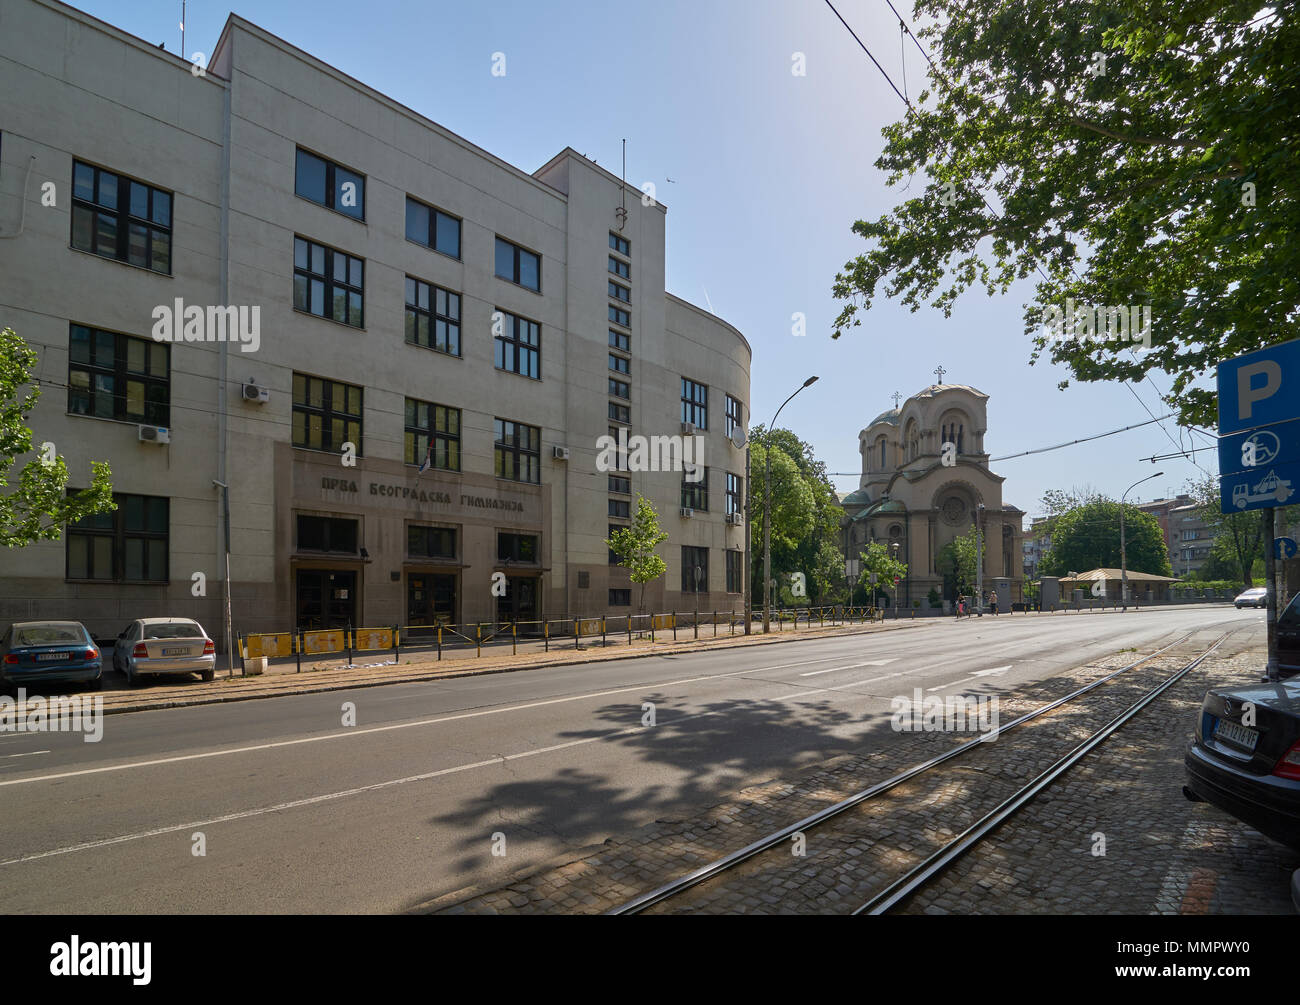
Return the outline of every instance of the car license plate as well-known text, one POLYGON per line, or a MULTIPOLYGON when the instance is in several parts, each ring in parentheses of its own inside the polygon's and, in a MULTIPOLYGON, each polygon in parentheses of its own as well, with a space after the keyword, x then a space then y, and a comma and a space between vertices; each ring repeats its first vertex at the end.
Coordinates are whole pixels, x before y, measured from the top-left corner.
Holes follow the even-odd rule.
POLYGON ((187 656, 191 654, 191 649, 187 647, 181 648, 165 648, 161 651, 163 656, 187 656))
POLYGON ((1236 745, 1252 752, 1255 750, 1258 740, 1258 731, 1221 718, 1217 723, 1214 731, 1216 738, 1223 738, 1236 745))
POLYGON ((50 661, 67 660, 71 657, 69 653, 43 653, 36 655, 36 661, 50 661))

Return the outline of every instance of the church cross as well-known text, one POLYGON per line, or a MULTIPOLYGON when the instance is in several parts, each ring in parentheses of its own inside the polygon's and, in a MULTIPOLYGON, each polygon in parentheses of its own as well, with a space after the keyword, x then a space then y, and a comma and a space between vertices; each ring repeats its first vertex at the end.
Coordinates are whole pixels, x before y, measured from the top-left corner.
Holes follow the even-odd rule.
POLYGON ((938 382, 941 386, 943 379, 943 375, 947 372, 941 365, 936 368, 935 372, 938 378, 938 382))
POLYGON ((896 411, 899 407, 899 402, 901 398, 901 393, 895 391, 891 397, 893 398, 895 406, 896 411))

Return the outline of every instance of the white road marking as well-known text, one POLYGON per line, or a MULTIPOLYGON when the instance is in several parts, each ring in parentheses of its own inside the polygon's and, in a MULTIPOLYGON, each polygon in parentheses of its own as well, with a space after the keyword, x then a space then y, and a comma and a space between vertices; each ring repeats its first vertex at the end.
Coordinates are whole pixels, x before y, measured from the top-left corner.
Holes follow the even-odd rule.
POLYGON ((970 675, 964 678, 926 689, 927 692, 932 692, 968 682, 983 677, 995 675, 999 675, 1012 668, 1012 664, 1000 667, 994 668, 974 672, 970 675))
POLYGON ((343 739, 403 729, 442 724, 448 722, 626 693, 645 693, 648 689, 670 687, 693 683, 747 675, 765 670, 780 669, 837 659, 843 657, 829 657, 772 666, 753 668, 722 674, 712 674, 663 682, 656 682, 496 708, 485 709, 407 722, 364 728, 357 728, 315 736, 257 744, 206 752, 146 760, 0 781, 2 787, 170 764, 202 759, 275 749, 335 739, 343 739))
POLYGON ((869 666, 884 666, 896 661, 899 658, 894 658, 874 660, 816 671, 800 673, 801 677, 813 676, 830 672, 835 672, 841 670, 857 668, 869 666))
POLYGON ((50 750, 41 750, 9 755, 3 755, 7 758, 16 758, 50 753, 50 750))

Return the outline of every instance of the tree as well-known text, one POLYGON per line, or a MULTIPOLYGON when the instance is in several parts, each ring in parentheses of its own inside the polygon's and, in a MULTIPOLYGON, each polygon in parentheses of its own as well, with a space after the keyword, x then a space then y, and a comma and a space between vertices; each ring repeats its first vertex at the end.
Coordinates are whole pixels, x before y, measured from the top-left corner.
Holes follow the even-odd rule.
MULTIPOLYGON (((783 428, 768 430, 760 424, 750 431, 750 442, 759 441, 790 457, 810 495, 812 526, 797 537, 793 549, 780 551, 780 564, 774 538, 773 567, 785 573, 798 571, 805 573, 809 603, 819 603, 829 591, 843 582, 844 556, 840 543, 840 523, 843 515, 833 483, 827 475, 825 462, 816 460, 812 446, 798 438, 791 430, 783 428)), ((751 476, 761 479, 763 475, 756 458, 751 455, 751 476)), ((761 554, 761 515, 755 522, 760 535, 758 546, 761 554)), ((773 480, 775 485, 777 474, 774 465, 773 480)), ((754 512, 761 514, 761 502, 754 512)))
POLYGON ((869 541, 866 546, 866 550, 860 553, 861 567, 858 585, 867 589, 873 596, 881 589, 892 590, 896 599, 897 589, 893 585, 895 578, 901 579, 907 575, 907 564, 897 560, 891 553, 891 549, 883 541, 869 541), (871 576, 874 572, 877 578, 876 584, 871 584, 871 576))
POLYGON ((941 548, 936 558, 936 568, 951 579, 953 588, 957 594, 970 594, 974 591, 977 572, 977 562, 979 546, 977 529, 973 523, 966 532, 950 541, 941 548))
MULTIPOLYGON (((1051 547, 1042 564, 1043 574, 1057 576, 1099 568, 1120 568, 1120 504, 1110 500, 1096 500, 1059 516, 1051 536, 1051 547)), ((1124 509, 1127 570, 1169 576, 1172 572, 1163 533, 1156 517, 1126 503, 1124 509)))
MULTIPOLYGON (((11 492, 0 492, 0 543, 9 548, 22 547, 36 541, 60 539, 64 526, 93 514, 115 510, 108 463, 93 461, 90 487, 69 496, 66 489, 69 473, 63 457, 49 444, 17 470, 17 486, 11 492)), ((0 329, 0 490, 10 487, 16 458, 33 451, 33 432, 27 422, 40 397, 40 387, 32 382, 31 372, 37 361, 37 354, 10 328, 0 329), (27 384, 34 384, 24 395, 21 391, 27 384)))
MULTIPOLYGON (((1272 534, 1264 535, 1264 519, 1259 511, 1221 513, 1219 481, 1209 475, 1189 484, 1188 489, 1198 505, 1198 514, 1214 535, 1215 539, 1211 554, 1213 569, 1202 569, 1200 579, 1236 577, 1246 588, 1253 584, 1252 570, 1257 560, 1265 557, 1265 549, 1272 534), (1206 574, 1212 571, 1218 575, 1213 576, 1206 574)), ((1291 519, 1290 515, 1296 511, 1296 507, 1281 507, 1284 525, 1291 519)))
POLYGON ((1041 279, 1025 312, 1025 333, 1032 338, 1031 364, 1046 350, 1079 381, 1138 381, 1154 370, 1174 378, 1166 400, 1187 424, 1213 424, 1217 400, 1211 387, 1193 385, 1222 360, 1297 336, 1300 313, 1300 203, 1293 183, 1300 75, 1300 20, 1293 5, 1265 6, 1257 0, 1118 0, 1100 5, 1058 0, 917 0, 916 16, 934 20, 917 34, 934 59, 928 86, 901 120, 883 130, 887 141, 877 164, 893 186, 921 174, 929 179, 924 191, 873 222, 857 221, 852 230, 874 244, 837 274, 832 292, 844 302, 833 337, 858 324, 880 291, 917 311, 924 301, 950 315, 956 297, 974 285, 994 294, 1037 271, 1041 279), (1122 340, 1088 341, 1045 335, 1044 322, 1061 321, 1070 299, 1077 306, 1149 308, 1148 350, 1138 353, 1129 331, 1122 340))
MULTIPOLYGON (((771 533, 772 578, 780 585, 792 572, 799 571, 798 556, 800 545, 816 528, 817 518, 813 491, 802 476, 795 461, 780 446, 772 445, 771 450, 771 472, 772 498, 770 515, 771 533)), ((761 440, 751 437, 751 493, 749 529, 753 559, 751 566, 751 585, 756 604, 761 604, 763 596, 763 514, 766 488, 764 469, 769 449, 761 440)))
POLYGON ((650 501, 638 494, 635 513, 631 526, 618 528, 605 543, 619 558, 619 565, 629 569, 631 582, 640 585, 639 611, 644 612, 644 594, 646 584, 660 577, 666 572, 667 566, 655 549, 670 536, 660 526, 657 513, 650 501))

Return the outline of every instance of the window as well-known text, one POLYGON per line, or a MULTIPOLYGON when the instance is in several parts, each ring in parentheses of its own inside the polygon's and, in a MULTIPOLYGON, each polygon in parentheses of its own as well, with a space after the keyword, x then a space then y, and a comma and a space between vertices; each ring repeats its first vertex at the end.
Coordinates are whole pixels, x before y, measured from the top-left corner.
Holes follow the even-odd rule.
POLYGON ((611 370, 625 374, 630 374, 630 361, 626 358, 610 353, 608 356, 608 367, 611 370))
POLYGON ((609 247, 613 250, 625 256, 630 256, 630 242, 615 233, 610 232, 609 237, 609 247))
POLYGON ((458 218, 407 196, 406 203, 406 235, 407 239, 457 259, 461 257, 461 233, 462 221, 458 218))
POLYGON ((295 190, 296 194, 331 209, 361 221, 365 221, 365 176, 302 149, 297 148, 295 190))
POLYGON ((613 329, 608 329, 609 341, 609 345, 614 348, 624 351, 630 351, 630 340, 627 334, 618 332, 613 329))
POLYGON ((743 552, 734 550, 725 551, 726 559, 726 592, 731 593, 743 593, 743 552))
POLYGON ((686 476, 700 472, 698 466, 690 465, 690 470, 683 471, 683 479, 681 489, 681 507, 707 512, 709 508, 708 501, 708 467, 703 468, 703 478, 697 481, 688 481, 686 476))
MULTIPOLYGON (((628 470, 628 453, 625 441, 622 447, 614 450, 614 470, 628 470)), ((609 436, 615 441, 615 445, 619 443, 619 428, 614 426, 607 426, 609 436)), ((610 403, 611 410, 618 408, 623 408, 626 413, 625 407, 610 403)))
POLYGON ((608 475, 608 491, 625 494, 631 494, 631 482, 630 478, 613 475, 608 475))
POLYGON ((608 516, 617 518, 630 519, 630 503, 626 500, 608 499, 608 516))
POLYGON ((608 307, 608 320, 616 324, 630 328, 630 313, 615 306, 611 303, 608 307))
POLYGON ((725 432, 728 439, 732 438, 734 430, 738 427, 743 428, 743 407, 741 402, 730 395, 725 395, 725 432))
POLYGON ((577 588, 581 590, 589 589, 590 579, 590 573, 587 571, 579 571, 577 578, 577 588))
POLYGON ((498 544, 497 555, 498 561, 535 564, 539 561, 538 536, 512 533, 498 533, 498 544))
POLYGON ((354 443, 357 455, 362 455, 362 388, 352 385, 310 376, 294 372, 293 377, 293 389, 292 442, 294 446, 333 452, 342 452, 344 443, 354 443))
POLYGON ((495 336, 495 368, 540 380, 540 324, 500 310, 503 332, 495 336))
POLYGON ((407 529, 407 555, 412 558, 424 558, 454 560, 457 555, 457 530, 453 528, 418 525, 409 525, 407 529))
POLYGON ((495 417, 494 422, 495 445, 494 450, 495 477, 525 482, 540 483, 540 428, 495 417))
POLYGON ((460 339, 461 295, 408 276, 405 280, 406 299, 405 338, 407 342, 457 356, 461 355, 460 339))
POLYGON ((117 506, 116 511, 91 515, 68 526, 66 537, 66 577, 71 580, 166 583, 169 579, 168 562, 169 540, 169 498, 115 493, 113 499, 117 506))
POLYGON ((743 510, 743 477, 727 472, 726 477, 726 508, 725 512, 729 515, 734 514, 741 514, 743 510))
POLYGON ((613 402, 609 402, 607 419, 630 425, 630 407, 613 402))
POLYGON ((357 327, 363 327, 363 311, 364 263, 362 259, 295 235, 294 276, 294 309, 357 327))
POLYGON ((707 429, 708 387, 684 377, 681 377, 681 421, 691 423, 699 429, 707 429))
POLYGON ((428 466, 443 470, 460 471, 460 436, 461 414, 459 409, 409 398, 405 400, 404 456, 406 464, 419 466, 422 471, 428 466))
POLYGON ((631 589, 609 589, 608 594, 609 607, 627 607, 631 605, 631 589))
POLYGON ((620 260, 612 256, 608 256, 608 271, 614 274, 626 279, 630 278, 630 265, 626 262, 620 260))
POLYGON ((74 323, 70 327, 68 393, 68 413, 169 427, 169 345, 155 341, 94 329, 74 323))
POLYGON ((540 292, 541 259, 537 254, 526 250, 498 236, 495 245, 495 275, 526 288, 540 292))
POLYGON ((71 245, 75 249, 85 251, 164 274, 171 275, 172 225, 172 193, 125 176, 74 160, 71 245))
POLYGON ((358 520, 352 519, 302 515, 297 515, 297 550, 308 551, 355 554, 358 549, 358 520))
POLYGON ((708 548, 699 547, 683 546, 681 550, 682 556, 682 592, 692 593, 697 592, 708 592, 708 548), (697 568, 699 571, 697 586, 697 568))
POLYGON ((626 303, 630 303, 630 289, 610 279, 607 284, 609 296, 626 303))
POLYGON ((630 398, 630 384, 609 377, 608 382, 608 393, 614 396, 626 399, 630 398))

